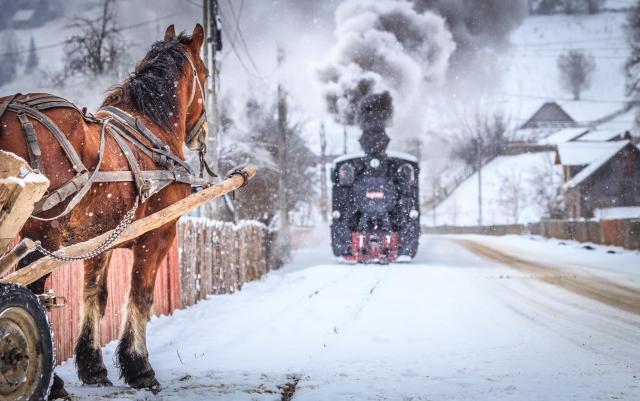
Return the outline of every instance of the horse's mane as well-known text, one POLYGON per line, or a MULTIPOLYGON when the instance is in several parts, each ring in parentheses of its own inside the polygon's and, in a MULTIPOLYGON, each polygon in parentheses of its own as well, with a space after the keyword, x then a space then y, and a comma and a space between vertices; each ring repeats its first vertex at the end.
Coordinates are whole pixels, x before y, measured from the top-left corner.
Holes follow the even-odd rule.
POLYGON ((136 111, 143 114, 165 129, 171 131, 179 112, 177 95, 178 83, 182 77, 186 58, 184 49, 179 45, 191 43, 192 37, 181 32, 177 37, 169 41, 159 41, 153 44, 147 54, 138 64, 135 69, 122 84, 113 86, 109 91, 102 105, 115 105, 122 103, 129 105, 136 111))

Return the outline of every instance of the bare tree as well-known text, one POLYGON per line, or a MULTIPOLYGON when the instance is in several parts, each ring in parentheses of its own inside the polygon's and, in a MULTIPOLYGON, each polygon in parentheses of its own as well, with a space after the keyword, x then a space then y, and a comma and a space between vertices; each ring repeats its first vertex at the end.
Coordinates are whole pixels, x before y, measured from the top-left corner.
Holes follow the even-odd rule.
POLYGON ((462 161, 468 166, 476 171, 487 162, 501 154, 506 146, 509 127, 507 120, 502 114, 488 114, 476 113, 475 117, 468 123, 464 123, 458 135, 453 137, 453 150, 452 156, 462 161))
POLYGON ((582 92, 590 87, 592 74, 596 67, 593 56, 583 51, 577 50, 571 50, 567 53, 559 56, 558 60, 559 76, 561 85, 567 90, 572 93, 574 100, 579 100, 582 92))
POLYGON ((625 66, 627 85, 627 91, 634 101, 640 101, 640 1, 638 1, 635 7, 631 8, 627 16, 627 39, 630 49, 630 54, 625 66))
POLYGON ((80 32, 68 38, 66 46, 66 70, 69 75, 76 73, 98 75, 116 71, 125 53, 126 47, 121 36, 121 31, 117 24, 116 0, 103 0, 100 14, 97 18, 75 17, 68 27, 80 32))
MULTIPOLYGON (((277 134, 279 129, 276 110, 277 104, 260 102, 251 98, 247 103, 242 118, 248 125, 246 129, 240 128, 230 116, 231 112, 223 101, 222 120, 223 138, 228 138, 228 142, 223 143, 221 162, 223 171, 237 165, 250 162, 258 167, 260 172, 242 192, 238 193, 234 202, 236 219, 251 219, 260 221, 267 225, 276 224, 278 213, 278 183, 280 168, 278 161, 278 149, 277 134)), ((314 200, 317 181, 317 170, 318 158, 308 147, 302 136, 302 124, 288 121, 286 127, 287 142, 286 155, 286 176, 287 208, 289 212, 303 216, 309 206, 314 200)))
POLYGON ((508 173, 501 175, 500 194, 498 204, 506 210, 511 218, 513 224, 517 224, 519 221, 521 207, 525 199, 524 189, 522 183, 522 178, 521 174, 514 172, 508 172, 508 173))
POLYGON ((541 211, 544 218, 557 219, 563 218, 565 214, 565 209, 562 185, 563 180, 560 171, 556 168, 552 158, 548 157, 543 164, 535 169, 529 183, 533 193, 533 199, 535 203, 541 211))

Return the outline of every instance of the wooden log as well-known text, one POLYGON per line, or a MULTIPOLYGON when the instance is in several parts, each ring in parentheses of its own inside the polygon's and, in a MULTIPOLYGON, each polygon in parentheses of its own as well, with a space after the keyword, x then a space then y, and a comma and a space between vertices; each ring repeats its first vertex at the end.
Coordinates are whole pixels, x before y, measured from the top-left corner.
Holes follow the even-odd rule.
POLYGON ((0 257, 6 248, 15 238, 33 211, 35 203, 40 200, 49 186, 49 181, 45 176, 30 168, 24 160, 14 154, 0 150, 0 257))
MULTIPOLYGON (((134 222, 125 229, 112 246, 112 248, 177 219, 191 210, 208 202, 240 188, 246 182, 241 175, 234 175, 220 183, 204 189, 183 199, 168 207, 134 222)), ((1 282, 27 285, 50 273, 65 263, 50 257, 44 257, 28 266, 5 277, 1 282)), ((102 244, 112 231, 110 231, 90 240, 69 246, 55 252, 56 255, 65 256, 73 256, 82 255, 92 251, 102 244)), ((249 179, 255 176, 256 170, 254 166, 248 166, 243 169, 249 179)))

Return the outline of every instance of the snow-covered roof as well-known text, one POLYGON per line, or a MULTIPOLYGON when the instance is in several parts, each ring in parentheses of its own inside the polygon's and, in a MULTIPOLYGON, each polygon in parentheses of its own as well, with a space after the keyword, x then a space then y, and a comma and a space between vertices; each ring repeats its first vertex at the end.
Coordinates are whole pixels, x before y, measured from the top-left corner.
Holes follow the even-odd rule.
POLYGON ((31 20, 36 10, 32 9, 21 9, 17 11, 16 12, 12 17, 12 21, 17 22, 25 22, 31 20))
POLYGON ((594 102, 587 100, 569 100, 559 101, 559 103, 564 110, 571 115, 574 119, 580 123, 594 122, 611 116, 626 108, 626 102, 621 101, 619 102, 594 102))
POLYGON ((594 145, 600 145, 603 149, 602 151, 584 152, 590 155, 598 154, 598 157, 591 161, 588 166, 583 169, 564 185, 564 189, 569 189, 574 188, 598 170, 622 149, 631 143, 628 141, 619 141, 615 142, 607 142, 591 143, 587 142, 581 143, 571 143, 572 145, 577 144, 581 145, 585 144, 594 145))
POLYGON ((528 142, 539 141, 544 139, 557 132, 563 128, 560 127, 547 127, 543 128, 520 128, 514 132, 511 138, 512 141, 521 142, 528 142))
POLYGON ((571 141, 577 138, 582 138, 580 137, 590 131, 589 129, 584 127, 575 127, 571 128, 566 128, 562 129, 539 141, 540 144, 545 144, 554 145, 571 141))
POLYGON ((604 142, 611 141, 617 139, 621 139, 621 135, 615 131, 603 130, 592 130, 576 139, 577 141, 598 142, 604 142))
POLYGON ((627 131, 629 131, 632 133, 638 134, 634 123, 636 115, 636 109, 631 109, 625 113, 621 114, 610 120, 603 123, 597 125, 597 129, 602 130, 616 132, 622 134, 627 131))
POLYGON ((521 128, 537 128, 551 126, 555 126, 560 127, 573 125, 576 122, 572 116, 568 113, 556 102, 546 102, 523 124, 521 128))
POLYGON ((627 141, 618 141, 614 142, 568 142, 559 144, 557 149, 559 157, 560 164, 568 166, 585 166, 590 164, 605 157, 610 158, 627 144, 630 143, 627 141))
MULTIPOLYGON (((389 157, 402 159, 417 163, 418 161, 416 157, 410 154, 402 152, 396 151, 387 151, 386 153, 389 157)), ((357 152, 343 155, 333 160, 334 164, 340 163, 349 160, 365 157, 365 152, 357 152)))
POLYGON ((601 220, 621 219, 628 218, 640 218, 640 207, 636 206, 630 207, 617 207, 609 208, 595 209, 594 214, 595 217, 601 220))

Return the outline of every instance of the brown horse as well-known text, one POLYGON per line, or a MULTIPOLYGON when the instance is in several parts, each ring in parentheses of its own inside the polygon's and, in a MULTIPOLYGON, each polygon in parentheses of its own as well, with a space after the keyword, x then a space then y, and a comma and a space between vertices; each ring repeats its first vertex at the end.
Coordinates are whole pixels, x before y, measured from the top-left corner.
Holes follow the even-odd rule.
MULTIPOLYGON (((168 27, 163 40, 155 43, 130 76, 107 95, 102 105, 113 105, 139 119, 179 157, 184 160, 183 146, 198 150, 206 140, 201 134, 187 140, 187 134, 198 122, 204 111, 204 91, 196 91, 195 85, 202 87, 209 73, 200 55, 205 33, 199 23, 191 35, 176 35, 173 25, 168 27)), ((133 251, 132 277, 127 309, 117 352, 117 360, 123 380, 132 387, 159 391, 160 387, 148 359, 146 344, 146 327, 153 301, 153 293, 157 271, 176 235, 176 223, 172 222, 124 245, 133 251)), ((55 250, 63 246, 87 240, 115 227, 133 206, 137 197, 136 187, 130 182, 96 183, 78 205, 66 216, 49 222, 30 219, 20 234, 41 242, 46 249, 55 250)), ((107 278, 110 255, 110 251, 84 262, 84 283, 82 328, 75 349, 78 376, 84 384, 110 386, 100 347, 99 322, 104 313, 107 299, 107 278)), ((63 131, 80 156, 90 171, 99 159, 101 125, 88 122, 81 113, 69 108, 55 108, 45 112, 63 131)), ((74 178, 71 164, 60 145, 43 125, 34 119, 33 123, 42 151, 42 164, 54 190, 74 178)), ((6 111, 0 121, 0 148, 29 159, 29 149, 15 112, 6 111)), ((190 194, 190 185, 174 182, 141 204, 135 213, 138 219, 170 205, 190 194)), ((129 165, 115 139, 107 135, 106 147, 99 171, 116 171, 129 170, 129 165)), ((150 158, 131 146, 142 170, 161 170, 150 158)), ((62 381, 56 376, 51 397, 66 395, 62 381)), ((64 203, 37 217, 52 217, 66 209, 64 203)), ((31 285, 34 292, 42 293, 45 279, 31 285)), ((43 255, 35 252, 22 265, 28 264, 43 255)), ((35 94, 17 96, 18 101, 35 94)))

